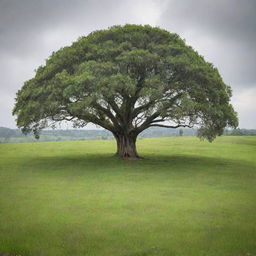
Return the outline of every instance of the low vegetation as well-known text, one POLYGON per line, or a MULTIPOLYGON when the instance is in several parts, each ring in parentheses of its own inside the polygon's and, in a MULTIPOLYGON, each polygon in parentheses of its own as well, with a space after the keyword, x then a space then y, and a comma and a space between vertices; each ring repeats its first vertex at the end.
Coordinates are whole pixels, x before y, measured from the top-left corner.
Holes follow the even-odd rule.
POLYGON ((153 256, 157 255, 168 256, 243 256, 256 255, 256 207, 255 203, 256 193, 256 161, 255 157, 256 137, 222 137, 211 143, 201 141, 194 137, 174 137, 170 138, 144 139, 138 140, 138 147, 144 160, 122 160, 113 156, 116 146, 114 141, 105 140, 95 141, 30 143, 14 144, 0 144, 0 254, 28 256, 79 256, 90 255, 153 256))

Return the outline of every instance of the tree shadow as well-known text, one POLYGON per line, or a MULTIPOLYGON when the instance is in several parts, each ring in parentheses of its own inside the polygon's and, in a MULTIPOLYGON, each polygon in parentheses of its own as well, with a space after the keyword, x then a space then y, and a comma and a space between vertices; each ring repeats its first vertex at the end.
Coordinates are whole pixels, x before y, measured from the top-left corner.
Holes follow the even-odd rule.
POLYGON ((176 172, 180 172, 189 170, 195 172, 203 168, 208 169, 214 169, 219 172, 225 168, 231 169, 250 168, 254 168, 254 166, 251 162, 238 160, 194 155, 152 155, 154 154, 143 155, 144 158, 137 161, 125 161, 111 154, 89 154, 85 155, 77 155, 55 156, 44 156, 31 159, 24 163, 24 168, 30 168, 37 172, 61 172, 65 173, 69 172, 75 174, 80 174, 88 171, 93 172, 123 171, 128 170, 134 172, 143 170, 143 172, 157 172, 161 171, 176 172))

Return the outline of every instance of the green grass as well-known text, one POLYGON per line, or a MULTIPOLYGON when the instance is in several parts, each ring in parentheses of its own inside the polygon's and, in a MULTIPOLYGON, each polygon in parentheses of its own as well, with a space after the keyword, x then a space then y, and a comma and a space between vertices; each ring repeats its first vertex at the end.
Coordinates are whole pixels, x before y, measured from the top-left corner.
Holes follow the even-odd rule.
POLYGON ((112 156, 115 149, 115 141, 51 142, 39 143, 5 144, 0 145, 0 252, 30 256, 76 256, 80 255, 121 256, 229 256, 256 255, 256 137, 222 137, 211 143, 190 137, 143 139, 138 141, 138 150, 145 159, 136 161, 123 161, 112 156))

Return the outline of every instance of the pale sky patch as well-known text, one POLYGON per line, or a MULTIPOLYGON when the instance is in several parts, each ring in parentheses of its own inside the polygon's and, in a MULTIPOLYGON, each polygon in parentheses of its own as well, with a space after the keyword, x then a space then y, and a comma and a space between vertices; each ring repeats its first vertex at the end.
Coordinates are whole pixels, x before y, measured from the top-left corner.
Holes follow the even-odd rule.
POLYGON ((243 90, 239 89, 238 91, 234 90, 234 95, 232 99, 232 104, 236 106, 236 110, 238 114, 240 125, 238 125, 242 128, 246 128, 243 123, 247 123, 247 127, 248 126, 252 128, 255 128, 255 118, 254 120, 255 114, 255 108, 256 102, 255 104, 256 94, 256 86, 251 86, 250 88, 243 90))

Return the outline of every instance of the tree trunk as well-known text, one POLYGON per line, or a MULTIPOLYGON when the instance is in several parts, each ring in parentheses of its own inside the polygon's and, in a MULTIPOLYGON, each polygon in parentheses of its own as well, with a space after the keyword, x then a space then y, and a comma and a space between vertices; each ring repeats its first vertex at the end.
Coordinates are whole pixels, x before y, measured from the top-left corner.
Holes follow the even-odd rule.
POLYGON ((117 144, 117 150, 116 155, 122 158, 139 158, 139 157, 136 150, 136 144, 137 134, 136 136, 134 135, 114 134, 117 144))

